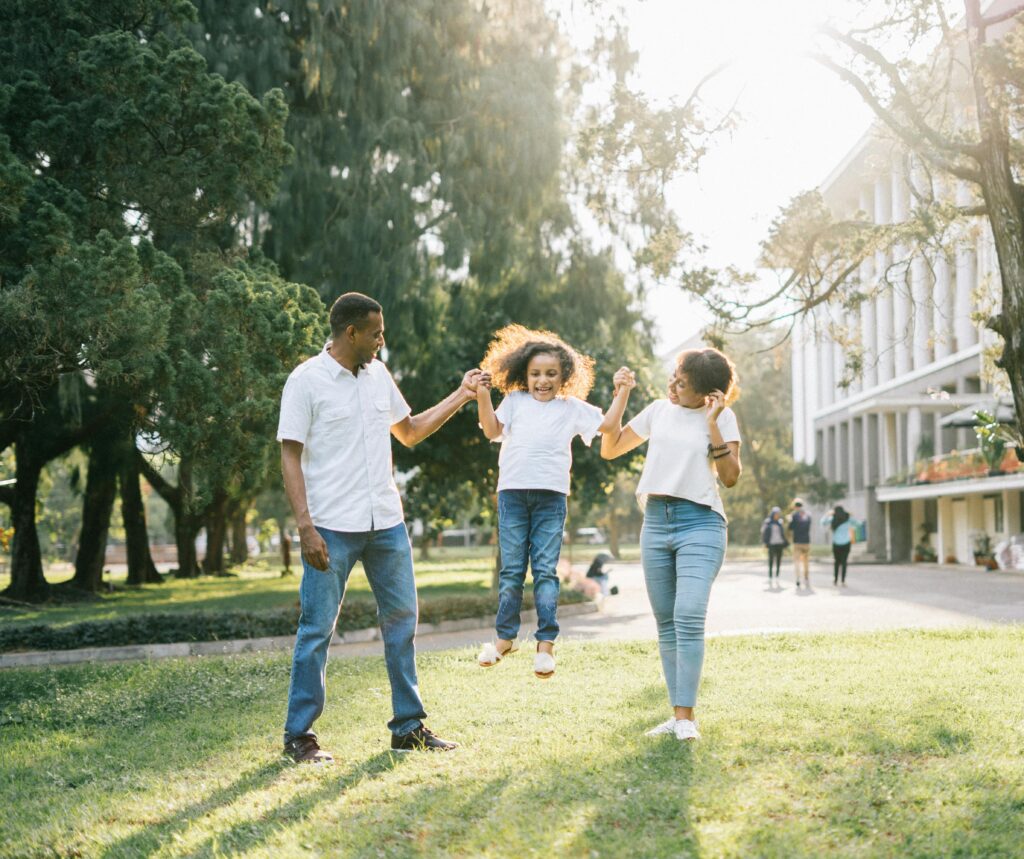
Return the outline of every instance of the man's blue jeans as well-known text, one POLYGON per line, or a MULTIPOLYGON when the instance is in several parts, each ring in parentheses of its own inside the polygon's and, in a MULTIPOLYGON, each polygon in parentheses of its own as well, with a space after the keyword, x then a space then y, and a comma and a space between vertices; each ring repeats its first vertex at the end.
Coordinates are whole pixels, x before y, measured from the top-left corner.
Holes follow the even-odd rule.
POLYGON ((538 618, 538 626, 535 636, 538 641, 554 641, 558 634, 557 611, 559 584, 557 569, 566 514, 566 496, 560 492, 548 490, 503 490, 498 493, 499 541, 502 565, 499 577, 499 602, 496 621, 496 633, 499 639, 514 641, 519 634, 522 600, 528 561, 532 571, 534 600, 538 618))
POLYGON ((410 541, 404 523, 388 529, 365 532, 342 532, 316 528, 327 544, 330 564, 325 572, 313 568, 303 559, 303 576, 300 588, 301 613, 294 651, 284 739, 286 743, 299 736, 317 736, 311 727, 324 710, 326 691, 325 679, 328 647, 334 631, 349 575, 357 560, 361 560, 377 604, 377 614, 384 642, 385 662, 391 688, 393 717, 387 726, 395 734, 404 734, 417 728, 426 716, 418 690, 414 642, 418 612, 410 541))
POLYGON ((694 707, 703 664, 705 621, 710 590, 723 561, 726 545, 726 524, 722 516, 709 507, 686 500, 651 497, 647 501, 641 535, 641 558, 648 594, 657 625, 660 654, 671 706, 694 707))

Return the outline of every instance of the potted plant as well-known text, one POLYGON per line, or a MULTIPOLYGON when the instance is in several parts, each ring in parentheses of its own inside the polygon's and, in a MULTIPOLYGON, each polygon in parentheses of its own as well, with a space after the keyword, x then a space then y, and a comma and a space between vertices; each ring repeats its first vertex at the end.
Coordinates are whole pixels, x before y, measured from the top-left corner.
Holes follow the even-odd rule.
POLYGON ((1007 445, 1007 441, 1002 427, 993 414, 978 409, 974 414, 977 422, 974 429, 979 443, 980 452, 988 467, 988 474, 992 476, 1002 474, 1002 463, 1007 445))
POLYGON ((913 560, 916 562, 924 562, 933 563, 938 560, 937 552, 931 543, 931 535, 936 530, 932 523, 925 521, 920 527, 921 535, 921 539, 918 544, 914 547, 914 555, 913 560))
POLYGON ((990 570, 997 569, 998 565, 992 553, 992 537, 985 532, 979 531, 973 534, 974 559, 976 565, 983 566, 990 570))

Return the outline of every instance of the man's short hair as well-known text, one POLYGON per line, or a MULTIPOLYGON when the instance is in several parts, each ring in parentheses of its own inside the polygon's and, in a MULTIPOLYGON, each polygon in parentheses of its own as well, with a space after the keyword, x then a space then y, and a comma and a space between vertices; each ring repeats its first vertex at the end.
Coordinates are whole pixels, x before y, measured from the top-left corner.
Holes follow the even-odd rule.
POLYGON ((340 337, 349 325, 355 325, 358 330, 365 322, 366 318, 369 314, 382 312, 382 306, 375 300, 363 294, 356 292, 349 292, 340 296, 331 307, 330 316, 330 324, 333 337, 340 337))

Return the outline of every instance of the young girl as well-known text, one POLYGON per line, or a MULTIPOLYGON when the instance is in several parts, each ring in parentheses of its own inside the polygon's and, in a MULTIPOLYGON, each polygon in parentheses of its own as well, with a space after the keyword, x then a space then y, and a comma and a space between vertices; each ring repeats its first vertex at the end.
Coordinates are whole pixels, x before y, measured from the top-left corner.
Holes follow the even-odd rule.
POLYGON ((648 405, 623 429, 618 422, 602 438, 601 455, 608 460, 630 451, 649 439, 649 447, 636 494, 645 510, 640 542, 642 563, 648 595, 657 624, 660 654, 673 716, 647 732, 651 735, 673 735, 682 742, 699 739, 694 710, 704 655, 704 631, 709 592, 722 564, 726 546, 726 519, 717 483, 732 487, 740 477, 740 436, 735 416, 727 406, 737 395, 735 368, 728 358, 716 349, 694 349, 680 354, 666 396, 648 405))
MULTIPOLYGON (((600 409, 583 401, 593 385, 593 362, 551 333, 512 325, 497 332, 482 363, 484 374, 478 387, 478 404, 481 426, 488 439, 502 442, 499 456, 498 528, 501 563, 495 644, 485 644, 477 659, 480 666, 491 667, 516 648, 527 562, 533 573, 533 592, 538 619, 535 675, 546 680, 556 671, 552 647, 559 631, 556 614, 559 589, 557 570, 570 485, 571 441, 578 434, 587 446, 596 435, 619 423, 626 398, 604 418, 600 409), (494 411, 490 391, 492 384, 507 396, 494 411)), ((616 389, 626 383, 631 375, 623 368, 615 374, 616 389)))
POLYGON ((835 509, 821 518, 821 525, 832 530, 832 546, 834 561, 834 587, 846 587, 846 577, 848 557, 860 523, 849 515, 841 505, 836 505, 835 509))

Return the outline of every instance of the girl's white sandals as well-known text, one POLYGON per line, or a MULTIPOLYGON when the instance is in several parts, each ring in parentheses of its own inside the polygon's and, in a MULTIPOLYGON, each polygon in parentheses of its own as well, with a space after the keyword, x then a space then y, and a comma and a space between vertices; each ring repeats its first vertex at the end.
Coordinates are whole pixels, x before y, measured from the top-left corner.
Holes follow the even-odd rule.
POLYGON ((674 731, 676 738, 681 741, 694 741, 700 739, 700 734, 694 721, 684 719, 680 719, 675 721, 674 731))
POLYGON ((555 673, 555 661, 553 654, 539 650, 534 657, 534 672, 537 677, 541 679, 549 679, 555 673))
POLYGON ((482 667, 491 667, 500 662, 503 657, 518 650, 517 645, 513 642, 505 651, 499 651, 497 647, 494 643, 488 642, 483 645, 477 658, 478 664, 482 667))

